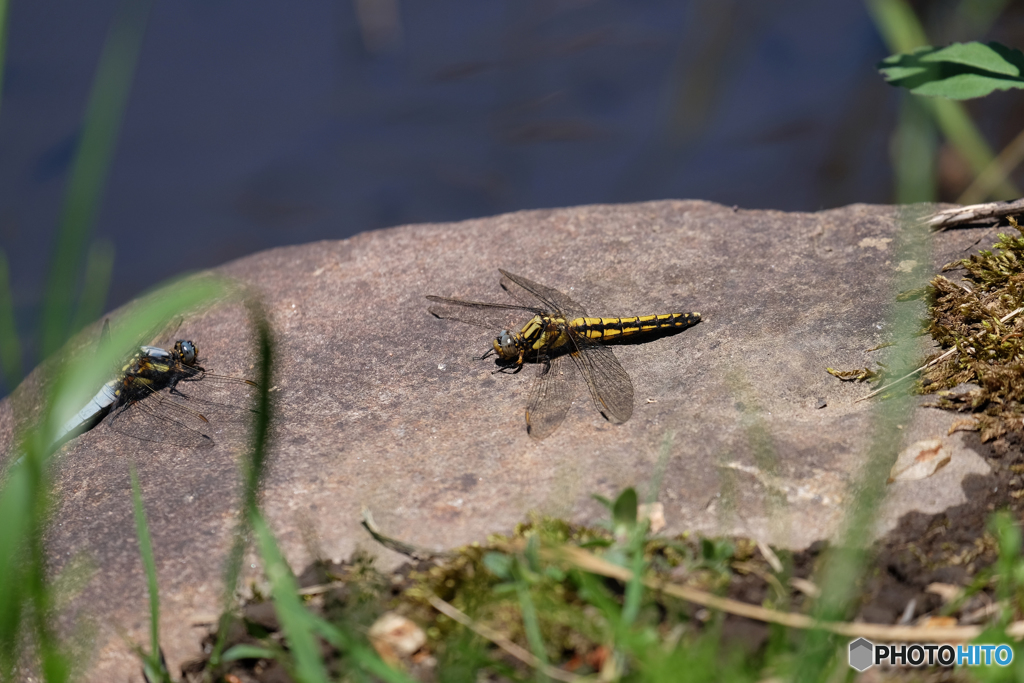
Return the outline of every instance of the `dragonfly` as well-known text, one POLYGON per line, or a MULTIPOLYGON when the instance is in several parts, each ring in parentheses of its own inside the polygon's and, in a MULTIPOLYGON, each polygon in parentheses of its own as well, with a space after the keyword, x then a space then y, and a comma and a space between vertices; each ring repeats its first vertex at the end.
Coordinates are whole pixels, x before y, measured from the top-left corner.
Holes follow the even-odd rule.
MULTIPOLYGON (((56 447, 90 429, 105 419, 113 430, 141 440, 187 447, 213 444, 213 440, 205 431, 211 420, 199 410, 211 413, 241 413, 249 410, 239 406, 215 402, 204 397, 210 392, 197 389, 204 384, 258 386, 251 380, 209 373, 201 364, 198 345, 193 340, 177 340, 171 349, 143 345, 127 360, 112 380, 103 385, 87 404, 60 427, 53 442, 56 447)), ((100 343, 109 338, 109 326, 105 323, 100 343)))
POLYGON ((617 424, 626 422, 632 415, 634 395, 631 379, 606 344, 641 335, 649 336, 683 330, 700 322, 702 316, 696 312, 659 314, 628 317, 590 317, 582 305, 560 291, 500 269, 502 287, 516 303, 491 303, 432 296, 425 297, 434 304, 428 309, 433 316, 495 330, 506 324, 511 317, 530 318, 516 331, 514 326, 502 329, 481 359, 494 355, 500 367, 495 372, 518 373, 527 362, 539 364, 539 371, 531 389, 526 411, 527 432, 534 439, 542 439, 554 432, 564 419, 575 395, 577 373, 584 378, 595 406, 608 421, 617 424))

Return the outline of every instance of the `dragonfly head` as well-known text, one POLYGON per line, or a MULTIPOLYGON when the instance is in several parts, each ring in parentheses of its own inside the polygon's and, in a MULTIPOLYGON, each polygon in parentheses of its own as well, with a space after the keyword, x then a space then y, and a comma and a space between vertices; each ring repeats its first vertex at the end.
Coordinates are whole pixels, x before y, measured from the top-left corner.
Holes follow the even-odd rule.
POLYGON ((501 359, 507 361, 518 359, 520 355, 515 336, 507 330, 502 330, 499 336, 493 342, 494 350, 501 359))
POLYGON ((197 346, 193 341, 187 340, 178 340, 175 344, 174 350, 183 364, 187 366, 192 366, 197 362, 199 353, 197 346))

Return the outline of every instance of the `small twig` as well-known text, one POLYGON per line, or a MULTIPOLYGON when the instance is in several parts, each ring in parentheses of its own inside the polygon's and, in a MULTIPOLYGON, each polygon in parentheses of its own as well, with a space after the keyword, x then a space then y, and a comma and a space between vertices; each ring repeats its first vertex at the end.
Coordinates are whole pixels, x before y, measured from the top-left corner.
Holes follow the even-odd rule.
POLYGON ((348 582, 344 581, 336 581, 323 584, 314 585, 298 589, 298 594, 302 596, 309 596, 322 594, 327 592, 332 589, 348 585, 348 582))
POLYGON ((419 561, 427 561, 454 557, 456 553, 448 552, 439 552, 409 544, 387 536, 381 533, 373 518, 372 514, 368 507, 362 507, 362 525, 378 543, 393 551, 419 561))
MULTIPOLYGON (((957 347, 952 347, 944 353, 923 366, 885 386, 881 387, 870 393, 854 401, 854 403, 862 401, 872 397, 897 385, 944 360, 953 355, 958 350, 957 347)), ((1016 309, 999 320, 1000 323, 1005 323, 1023 311, 1024 307, 1016 309)), ((979 337, 976 334, 975 339, 979 337)))
POLYGON ((798 577, 792 577, 789 582, 792 587, 807 595, 812 598, 817 598, 821 596, 821 591, 819 587, 809 580, 798 577))
POLYGON ((764 558, 776 573, 781 573, 783 570, 783 565, 774 551, 761 539, 757 539, 756 543, 759 550, 764 558))
POLYGON ((937 212, 923 222, 934 230, 940 230, 978 221, 995 222, 1000 218, 1024 212, 1024 198, 1008 202, 996 202, 961 206, 937 212))
MULTIPOLYGON (((894 642, 935 642, 968 641, 982 634, 983 626, 930 627, 926 626, 895 626, 879 624, 841 622, 822 622, 803 614, 782 612, 728 598, 724 598, 695 588, 666 583, 652 578, 646 578, 642 581, 647 587, 710 608, 759 621, 803 629, 820 629, 845 636, 866 638, 873 641, 894 642)), ((633 578, 632 571, 607 561, 577 547, 565 546, 560 548, 541 552, 547 557, 567 561, 583 570, 627 582, 633 578)), ((1006 629, 1006 634, 1016 638, 1024 637, 1024 620, 1010 624, 1006 629)))
POLYGON ((543 662, 532 653, 518 645, 502 634, 482 624, 477 623, 467 615, 452 605, 432 594, 428 594, 427 599, 435 609, 457 622, 465 626, 484 638, 490 641, 509 654, 527 665, 539 670, 549 677, 570 683, 576 683, 587 679, 550 665, 543 662))

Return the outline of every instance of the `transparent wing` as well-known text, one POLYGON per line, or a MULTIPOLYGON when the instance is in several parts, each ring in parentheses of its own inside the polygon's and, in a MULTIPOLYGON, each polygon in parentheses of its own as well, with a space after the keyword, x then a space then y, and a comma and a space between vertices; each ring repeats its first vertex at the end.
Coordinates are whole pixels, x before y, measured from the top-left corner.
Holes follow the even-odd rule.
POLYGON ((547 312, 558 314, 568 319, 587 316, 584 307, 558 290, 539 284, 521 276, 514 275, 504 270, 498 269, 502 276, 501 285, 514 299, 527 306, 532 306, 538 301, 542 303, 547 312))
POLYGON ((631 380, 614 355, 611 348, 599 344, 586 338, 571 335, 579 351, 569 354, 583 375, 595 404, 599 411, 612 423, 622 423, 631 418, 634 396, 631 380))
POLYGON ((186 448, 210 447, 214 442, 207 432, 209 420, 202 414, 176 402, 165 393, 158 393, 144 399, 131 402, 114 409, 105 422, 113 431, 141 441, 170 445, 186 448))
POLYGON ((113 430, 139 440, 188 448, 211 446, 214 441, 210 434, 211 428, 244 427, 253 413, 250 407, 254 382, 239 378, 217 375, 195 368, 187 368, 193 373, 181 379, 174 389, 167 388, 156 392, 136 391, 141 396, 114 409, 107 421, 113 430))
POLYGON ((507 304, 467 301, 433 296, 425 297, 434 304, 428 309, 431 314, 439 318, 457 321, 490 329, 496 331, 507 328, 510 321, 516 318, 531 317, 538 314, 544 314, 543 310, 526 306, 507 304))
POLYGON ((549 364, 541 365, 539 373, 534 381, 526 413, 527 430, 530 436, 538 440, 545 438, 555 431, 565 418, 574 397, 576 370, 572 362, 568 361, 566 354, 552 359, 549 364))

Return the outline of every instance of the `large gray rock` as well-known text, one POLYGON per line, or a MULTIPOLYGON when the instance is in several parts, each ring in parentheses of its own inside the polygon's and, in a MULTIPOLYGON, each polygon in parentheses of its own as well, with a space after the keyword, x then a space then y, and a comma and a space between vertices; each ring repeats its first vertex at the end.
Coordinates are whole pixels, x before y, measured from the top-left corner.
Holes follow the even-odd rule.
MULTIPOLYGON (((590 494, 614 495, 628 485, 647 493, 663 453, 667 461, 657 500, 663 503, 669 532, 745 534, 797 549, 833 533, 848 502, 847 487, 863 462, 871 430, 871 402, 853 403, 869 389, 836 380, 824 368, 863 368, 886 353, 868 350, 890 340, 897 223, 894 208, 858 205, 809 215, 739 210, 704 202, 665 202, 525 212, 453 224, 410 226, 255 254, 218 269, 261 290, 277 336, 276 425, 264 500, 266 512, 294 568, 299 569, 317 553, 343 559, 358 545, 374 548, 359 525, 360 508, 367 505, 388 534, 438 550, 481 539, 491 532, 508 531, 533 509, 591 523, 604 515, 590 494), (535 368, 513 376, 492 374, 493 362, 477 360, 497 333, 431 317, 424 294, 504 302, 498 267, 565 291, 598 316, 700 311, 705 321, 679 334, 613 349, 633 381, 636 398, 632 419, 618 427, 603 420, 583 388, 561 428, 543 442, 527 437, 523 414, 535 368), (769 436, 767 448, 752 443, 752 420, 769 436), (768 487, 786 502, 766 505, 768 487), (765 471, 764 452, 774 457, 773 472, 765 471)), ((140 443, 99 426, 66 447, 57 472, 58 503, 48 543, 55 570, 82 553, 96 563, 97 573, 75 605, 96 618, 99 627, 92 681, 139 679, 138 665, 120 634, 145 643, 148 611, 130 501, 128 462, 137 461, 159 568, 164 649, 173 668, 199 651, 196 623, 214 620, 219 604, 221 572, 236 512, 240 432, 226 430, 211 449, 192 451, 140 443)), ((960 479, 989 468, 958 436, 945 436, 952 416, 920 407, 907 429, 908 441, 939 437, 953 454, 950 464, 929 480, 893 484, 878 530, 885 531, 907 510, 937 511, 964 502, 960 479)), ((178 335, 199 341, 209 368, 226 374, 249 375, 252 361, 240 353, 248 330, 241 307, 223 307, 186 322, 178 335)), ((978 229, 937 234, 932 269, 960 256, 983 236, 978 229)), ((5 402, 0 424, 4 440, 10 436, 10 409, 5 402)))

